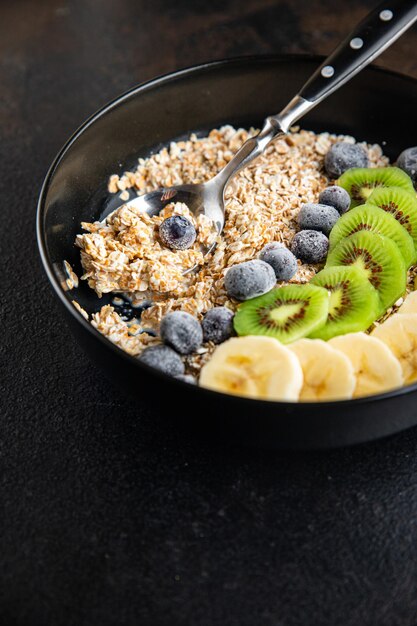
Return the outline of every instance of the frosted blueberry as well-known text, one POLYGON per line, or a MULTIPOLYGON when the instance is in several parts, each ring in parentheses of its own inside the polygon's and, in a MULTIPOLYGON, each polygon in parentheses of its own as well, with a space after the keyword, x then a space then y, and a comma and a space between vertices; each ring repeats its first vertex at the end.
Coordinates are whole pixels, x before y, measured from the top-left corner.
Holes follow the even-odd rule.
POLYGON ((275 272, 271 266, 263 261, 259 260, 251 260, 231 267, 227 272, 225 278, 225 287, 228 295, 236 300, 243 301, 250 299, 268 292, 275 286, 276 282, 275 272))
POLYGON ((351 201, 350 195, 346 190, 341 187, 335 185, 327 188, 323 190, 319 196, 319 203, 333 207, 341 214, 345 213, 349 209, 351 201))
POLYGON ((138 358, 138 360, 167 374, 173 376, 179 376, 184 374, 184 365, 179 355, 173 350, 167 346, 161 345, 154 346, 151 346, 145 349, 138 358))
POLYGON ((406 149, 399 156, 397 160, 397 166, 407 173, 411 178, 414 184, 417 185, 417 146, 406 149))
POLYGON ((196 231, 194 225, 186 218, 180 215, 173 215, 162 222, 159 227, 159 234, 163 244, 170 248, 182 250, 190 248, 193 244, 196 238, 196 231))
POLYGON ((205 342, 211 341, 216 344, 219 344, 230 338, 233 333, 233 321, 234 313, 226 307, 216 307, 209 310, 205 315, 202 322, 203 336, 205 342))
POLYGON ((332 228, 341 215, 339 213, 334 207, 323 204, 316 204, 310 203, 303 205, 298 215, 298 222, 301 229, 306 230, 315 230, 320 231, 327 235, 329 235, 332 228))
POLYGON ((290 250, 278 242, 273 242, 266 245, 262 250, 259 256, 259 259, 269 264, 274 270, 277 281, 289 281, 294 276, 298 269, 297 260, 290 250))
POLYGON ((313 230, 302 230, 295 235, 291 245, 291 249, 295 256, 305 263, 319 263, 325 259, 328 251, 329 243, 328 239, 322 232, 313 230))
POLYGON ((345 142, 336 142, 326 154, 324 164, 327 175, 331 178, 337 178, 342 175, 345 171, 351 168, 365 168, 369 166, 369 160, 366 152, 364 148, 358 145, 345 142))
POLYGON ((160 335, 163 342, 181 354, 190 354, 202 345, 203 338, 203 334, 201 326, 198 320, 188 313, 180 311, 175 311, 166 315, 162 320, 160 327, 160 335))

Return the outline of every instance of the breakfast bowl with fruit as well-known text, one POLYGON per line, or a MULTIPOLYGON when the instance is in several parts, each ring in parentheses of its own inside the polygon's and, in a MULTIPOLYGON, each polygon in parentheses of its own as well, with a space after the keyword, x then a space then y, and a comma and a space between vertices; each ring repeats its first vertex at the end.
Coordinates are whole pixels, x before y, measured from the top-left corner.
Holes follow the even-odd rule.
POLYGON ((417 81, 375 68, 367 69, 307 114, 304 120, 278 136, 231 178, 224 190, 224 224, 219 230, 208 216, 165 192, 162 210, 146 213, 133 200, 156 190, 208 182, 231 163, 246 141, 256 138, 261 121, 279 104, 283 105, 318 64, 316 57, 251 57, 212 63, 162 77, 132 90, 100 111, 83 125, 60 152, 45 180, 38 209, 38 237, 44 267, 76 337, 101 368, 142 403, 180 426, 237 443, 273 447, 319 448, 346 445, 378 438, 417 424, 417 295, 414 291, 417 272, 417 149, 410 145, 410 126, 417 97, 417 81))

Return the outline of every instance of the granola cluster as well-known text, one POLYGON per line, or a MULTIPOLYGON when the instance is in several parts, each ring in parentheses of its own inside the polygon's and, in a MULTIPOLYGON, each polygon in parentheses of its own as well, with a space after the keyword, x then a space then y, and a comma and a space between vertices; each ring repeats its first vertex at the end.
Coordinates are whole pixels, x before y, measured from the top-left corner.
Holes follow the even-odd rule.
MULTIPOLYGON (((132 329, 111 307, 106 306, 92 316, 92 324, 112 341, 131 354, 136 355, 155 338, 140 333, 140 328, 157 330, 163 316, 173 310, 184 310, 200 318, 210 308, 221 305, 234 309, 236 304, 228 298, 224 286, 224 274, 232 265, 255 258, 267 242, 278 241, 288 246, 298 229, 297 217, 301 203, 317 201, 318 195, 330 183, 323 170, 323 158, 332 144, 339 141, 356 143, 352 137, 294 129, 291 133, 275 141, 263 155, 233 178, 226 191, 225 201, 226 219, 224 229, 213 252, 203 259, 199 245, 187 250, 174 252, 162 247, 157 236, 158 224, 171 212, 179 211, 188 217, 186 206, 171 205, 165 209, 166 214, 151 218, 125 206, 117 210, 105 223, 83 224, 83 228, 88 232, 77 237, 85 273, 83 277, 98 294, 117 291, 126 292, 133 303, 142 299, 145 291, 152 290, 154 304, 143 312, 139 327, 132 329), (201 270, 183 277, 182 271, 197 264, 201 265, 201 270)), ((123 195, 132 187, 139 194, 163 187, 181 184, 203 182, 211 178, 227 164, 245 140, 256 132, 225 126, 210 132, 207 137, 199 138, 193 133, 187 141, 175 142, 146 159, 140 158, 137 170, 110 178, 109 191, 123 195)), ((367 149, 371 166, 386 166, 388 161, 379 146, 363 144, 367 149)), ((320 268, 299 262, 298 270, 291 282, 306 283, 320 268)), ((213 349, 209 345, 186 366, 196 372, 213 349)), ((196 223, 200 243, 207 243, 208 223, 196 223)))

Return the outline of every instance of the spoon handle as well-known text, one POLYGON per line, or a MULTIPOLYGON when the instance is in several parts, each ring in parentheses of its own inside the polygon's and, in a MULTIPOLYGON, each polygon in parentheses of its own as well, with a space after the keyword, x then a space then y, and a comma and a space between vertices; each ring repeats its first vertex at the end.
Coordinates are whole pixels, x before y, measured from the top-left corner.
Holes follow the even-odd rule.
POLYGON ((384 2, 368 15, 319 67, 298 93, 278 115, 268 116, 259 134, 247 140, 229 163, 214 179, 223 186, 227 184, 231 177, 259 156, 274 138, 288 131, 291 125, 333 92, 348 81, 379 55, 417 20, 417 0, 384 0, 384 2))
POLYGON ((368 15, 334 51, 324 62, 301 89, 298 95, 308 102, 318 103, 349 80, 377 57, 410 27, 417 20, 417 0, 385 0, 377 8, 368 15))

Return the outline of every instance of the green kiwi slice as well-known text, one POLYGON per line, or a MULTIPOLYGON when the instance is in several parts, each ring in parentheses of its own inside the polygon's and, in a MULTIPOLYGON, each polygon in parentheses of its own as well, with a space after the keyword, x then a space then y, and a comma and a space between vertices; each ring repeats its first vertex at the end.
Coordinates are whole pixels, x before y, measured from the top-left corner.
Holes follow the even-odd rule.
POLYGON ((386 237, 378 234, 362 230, 342 240, 328 255, 326 267, 339 266, 356 266, 366 271, 368 279, 378 293, 380 300, 380 314, 384 313, 396 300, 405 293, 407 275, 404 260, 396 244, 386 237))
POLYGON ((329 304, 328 292, 324 288, 307 284, 301 285, 288 285, 274 289, 266 294, 247 301, 238 306, 234 319, 234 327, 238 335, 264 335, 276 338, 282 343, 286 344, 308 335, 326 322, 329 304))
POLYGON ((366 204, 357 207, 344 214, 336 223, 331 231, 329 238, 330 244, 330 249, 332 249, 343 239, 353 234, 362 230, 374 232, 385 236, 391 239, 398 247, 404 259, 405 264, 408 269, 416 260, 417 255, 413 240, 406 230, 392 215, 378 207, 366 204))
POLYGON ((399 168, 393 167, 388 167, 384 168, 352 168, 348 170, 338 179, 337 184, 347 190, 351 198, 351 208, 366 203, 370 195, 376 188, 385 187, 399 187, 407 191, 412 192, 414 188, 410 177, 404 171, 399 168))
POLYGON ((330 294, 329 310, 326 323, 320 328, 312 332, 309 337, 327 340, 337 335, 366 330, 378 316, 380 309, 380 301, 377 292, 367 278, 367 272, 355 266, 334 266, 322 270, 313 277, 311 283, 325 288, 330 294))
POLYGON ((377 206, 393 216, 409 234, 412 238, 417 251, 417 198, 415 192, 411 193, 400 188, 395 187, 375 189, 369 197, 368 203, 377 206))

